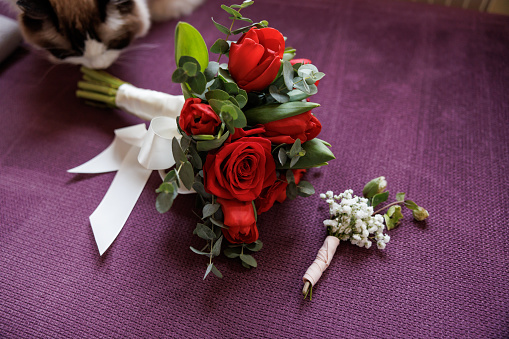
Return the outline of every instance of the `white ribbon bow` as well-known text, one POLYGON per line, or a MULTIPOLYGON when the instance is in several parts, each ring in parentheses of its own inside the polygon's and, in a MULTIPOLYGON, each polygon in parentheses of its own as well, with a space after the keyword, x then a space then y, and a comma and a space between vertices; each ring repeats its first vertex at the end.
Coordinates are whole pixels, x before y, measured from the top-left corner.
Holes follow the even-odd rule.
MULTIPOLYGON (((148 131, 144 124, 140 124, 115 130, 115 137, 112 143, 101 153, 87 162, 67 171, 71 173, 100 173, 118 171, 112 183, 98 207, 89 217, 96 243, 101 256, 108 249, 120 232, 134 207, 152 171, 168 169, 175 164, 172 154, 172 137, 180 138, 175 118, 160 116, 152 119, 148 131)), ((193 193, 184 189, 179 189, 179 193, 193 193)))

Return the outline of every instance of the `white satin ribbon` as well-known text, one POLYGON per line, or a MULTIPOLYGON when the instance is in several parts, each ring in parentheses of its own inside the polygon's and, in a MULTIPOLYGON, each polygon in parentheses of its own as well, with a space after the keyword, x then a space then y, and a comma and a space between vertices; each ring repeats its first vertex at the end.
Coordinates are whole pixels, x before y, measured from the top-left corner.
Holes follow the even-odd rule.
MULTIPOLYGON (((118 171, 103 199, 99 205, 89 218, 97 246, 101 255, 108 249, 120 232, 134 207, 150 175, 153 170, 162 170, 172 167, 175 163, 172 153, 172 137, 180 138, 175 119, 168 117, 155 117, 151 122, 147 132, 145 123, 115 130, 115 137, 112 143, 101 153, 87 162, 67 171, 71 173, 101 173, 113 171, 118 171)), ((181 187, 180 193, 193 193, 181 187)))
POLYGON ((339 238, 332 236, 327 236, 322 246, 318 252, 316 258, 312 264, 308 269, 305 274, 303 278, 304 282, 308 281, 314 286, 318 281, 322 275, 324 271, 328 268, 333 257, 340 242, 339 238))

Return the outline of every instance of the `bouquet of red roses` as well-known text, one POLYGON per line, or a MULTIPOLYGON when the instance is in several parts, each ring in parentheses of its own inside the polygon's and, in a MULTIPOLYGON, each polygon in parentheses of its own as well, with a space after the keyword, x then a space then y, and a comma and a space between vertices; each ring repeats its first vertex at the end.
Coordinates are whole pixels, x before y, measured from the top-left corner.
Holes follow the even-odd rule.
MULTIPOLYGON (((172 139, 172 151, 176 166, 165 175, 163 182, 157 190, 156 209, 162 213, 170 209, 182 186, 197 192, 202 211, 194 233, 207 242, 202 249, 190 248, 196 253, 209 258, 205 277, 211 272, 221 278, 221 274, 211 260, 222 252, 229 258, 239 258, 244 267, 257 267, 257 262, 250 253, 260 250, 262 246, 256 217, 271 208, 275 202, 314 194, 313 186, 302 178, 307 169, 324 165, 334 158, 328 143, 317 138, 322 127, 313 110, 320 106, 307 99, 317 93, 317 83, 325 75, 306 59, 294 59, 295 50, 285 46, 285 39, 279 31, 268 26, 266 21, 254 22, 240 14, 242 10, 251 5, 254 1, 246 1, 239 5, 221 6, 229 15, 232 21, 229 28, 213 20, 214 25, 227 37, 217 40, 209 50, 219 55, 216 62, 210 61, 207 47, 200 33, 187 23, 178 23, 175 36, 175 55, 177 67, 172 76, 172 81, 181 84, 185 101, 176 120, 181 137, 172 139), (247 26, 233 30, 234 24, 239 21, 248 22, 247 26), (230 36, 242 34, 236 41, 229 41, 230 36), (228 62, 220 64, 222 55, 228 56, 228 62)), ((84 70, 85 79, 77 96, 114 106, 124 106, 114 99, 123 83, 102 72, 84 70), (109 87, 108 91, 98 90, 100 86, 109 87)), ((135 100, 150 100, 150 92, 135 100)))

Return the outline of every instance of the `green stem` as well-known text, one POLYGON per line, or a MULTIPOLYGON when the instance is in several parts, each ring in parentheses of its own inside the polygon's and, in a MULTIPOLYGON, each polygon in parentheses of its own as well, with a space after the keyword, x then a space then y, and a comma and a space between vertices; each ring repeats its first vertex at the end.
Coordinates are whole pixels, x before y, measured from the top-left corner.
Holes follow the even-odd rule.
MULTIPOLYGON (((229 29, 230 33, 228 33, 225 40, 227 41, 231 33, 231 31, 235 22, 236 19, 234 18, 232 21, 231 25, 229 29)), ((220 58, 221 60, 222 53, 220 53, 217 61, 219 64, 220 58)), ((238 11, 240 14, 241 9, 239 9, 238 11)))
POLYGON ((378 214, 379 213, 385 209, 386 209, 394 205, 401 204, 405 203, 402 201, 397 201, 392 203, 391 203, 381 208, 373 213, 372 215, 378 214))
POLYGON ((103 71, 98 71, 90 69, 85 67, 81 67, 81 69, 80 69, 83 74, 87 76, 91 79, 99 82, 103 82, 108 84, 115 88, 117 88, 126 83, 126 82, 123 81, 103 71))
POLYGON ((115 97, 117 93, 116 89, 111 87, 103 86, 95 82, 91 82, 79 81, 78 84, 78 88, 79 88, 86 91, 90 91, 107 95, 115 97))
POLYGON ((77 90, 75 95, 79 98, 81 98, 95 101, 106 104, 113 107, 116 107, 115 97, 110 96, 102 94, 91 92, 81 90, 77 90))

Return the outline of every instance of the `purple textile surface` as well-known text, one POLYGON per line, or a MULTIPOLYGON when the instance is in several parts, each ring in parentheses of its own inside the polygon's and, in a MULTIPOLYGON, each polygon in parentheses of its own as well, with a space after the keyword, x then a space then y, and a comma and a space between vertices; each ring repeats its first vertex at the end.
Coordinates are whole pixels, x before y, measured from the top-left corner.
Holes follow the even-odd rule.
MULTIPOLYGON (((264 19, 288 37, 287 44, 297 49, 297 56, 311 59, 327 76, 321 81, 316 99, 322 106, 314 111, 324 127, 320 137, 332 143, 337 160, 306 175, 318 192, 353 190, 359 195, 366 181, 383 174, 388 180, 392 198, 398 190, 428 209, 431 218, 418 224, 407 212, 401 226, 389 232, 391 241, 384 252, 341 243, 330 266, 314 290, 312 302, 302 299, 302 275, 312 262, 326 235, 321 221, 328 216, 327 207, 317 195, 280 204, 258 218, 260 237, 265 248, 255 255, 260 267, 246 271, 238 262, 220 258, 216 263, 226 277, 202 279, 206 266, 205 259, 189 251, 189 246, 201 247, 202 242, 191 234, 197 220, 190 210, 195 198, 180 196, 169 213, 161 215, 154 209, 155 192, 160 180, 154 172, 120 235, 103 257, 99 257, 88 218, 103 197, 115 174, 73 175, 65 171, 88 160, 110 145, 114 129, 141 122, 124 112, 91 108, 73 96, 80 74, 75 66, 53 66, 34 52, 21 48, 0 66, 0 306, 0 338, 115 337, 390 337, 504 338, 509 336, 509 311, 507 217, 509 206, 509 18, 418 4, 370 0, 302 0, 280 1, 258 0, 244 14, 255 19, 264 19)), ((158 24, 108 71, 140 87, 179 94, 179 87, 170 81, 173 68, 173 33, 176 21, 158 24)), ((225 19, 217 1, 210 1, 186 19, 202 33, 209 45, 221 36, 208 18, 225 19)))

